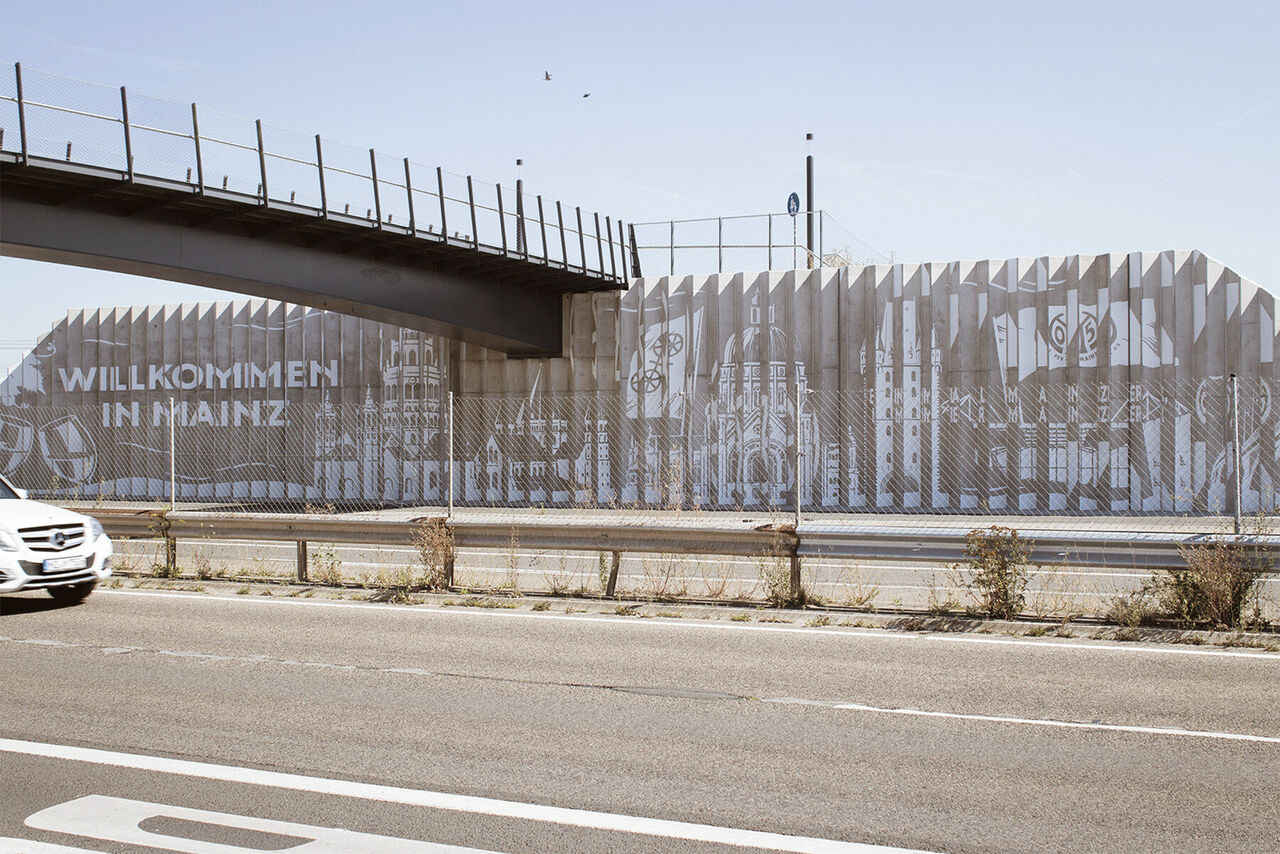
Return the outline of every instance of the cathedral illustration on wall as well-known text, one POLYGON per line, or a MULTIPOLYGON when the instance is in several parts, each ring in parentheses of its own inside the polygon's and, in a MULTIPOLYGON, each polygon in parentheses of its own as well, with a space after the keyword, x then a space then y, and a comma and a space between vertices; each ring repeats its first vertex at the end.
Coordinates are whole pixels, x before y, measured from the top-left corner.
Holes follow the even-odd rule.
POLYGON ((1234 429, 1228 375, 1237 374, 1243 508, 1265 510, 1280 504, 1276 298, 1199 252, 1166 252, 885 266, 638 280, 625 292, 570 297, 574 322, 564 358, 515 360, 411 330, 265 300, 73 311, 0 386, 0 469, 37 487, 56 479, 65 492, 158 495, 167 489, 167 399, 177 396, 179 490, 190 497, 417 503, 444 501, 449 480, 448 388, 454 387, 453 496, 460 503, 687 506, 766 509, 792 506, 797 494, 807 508, 854 511, 1091 512, 1216 512, 1228 507, 1234 484, 1234 429))

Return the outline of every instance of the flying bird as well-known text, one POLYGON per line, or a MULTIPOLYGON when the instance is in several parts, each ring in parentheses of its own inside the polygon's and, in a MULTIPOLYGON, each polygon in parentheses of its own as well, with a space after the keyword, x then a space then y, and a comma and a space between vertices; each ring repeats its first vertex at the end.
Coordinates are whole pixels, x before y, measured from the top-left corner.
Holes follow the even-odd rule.
POLYGON ((583 94, 582 98, 586 98, 590 97, 591 93, 588 92, 588 93, 583 94))
POLYGON ((552 74, 548 71, 544 71, 544 80, 549 82, 552 78, 552 74))

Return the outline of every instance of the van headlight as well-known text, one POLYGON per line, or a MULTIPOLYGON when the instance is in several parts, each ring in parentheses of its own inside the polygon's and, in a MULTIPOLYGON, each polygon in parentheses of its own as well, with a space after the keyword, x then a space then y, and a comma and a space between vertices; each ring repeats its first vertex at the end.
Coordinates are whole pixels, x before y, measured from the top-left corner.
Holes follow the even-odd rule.
POLYGON ((11 552, 20 550, 21 544, 15 532, 0 526, 0 552, 11 552))
POLYGON ((105 535, 102 525, 96 519, 90 518, 86 526, 88 535, 88 539, 90 543, 94 543, 101 537, 105 535))

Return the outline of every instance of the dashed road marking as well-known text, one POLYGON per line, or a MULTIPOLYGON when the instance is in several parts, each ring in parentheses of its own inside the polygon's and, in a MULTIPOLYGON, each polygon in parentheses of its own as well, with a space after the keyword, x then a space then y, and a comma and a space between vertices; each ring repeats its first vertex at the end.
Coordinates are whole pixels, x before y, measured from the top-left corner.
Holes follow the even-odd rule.
POLYGON ((1280 744, 1280 737, 1275 737, 1229 732, 1191 730, 1174 727, 1160 727, 1049 719, 926 710, 908 708, 880 707, 855 703, 815 701, 796 698, 775 698, 762 701, 777 704, 819 706, 828 708, 882 714, 947 719, 1071 729, 1120 732, 1167 736, 1191 737, 1224 740, 1280 744))

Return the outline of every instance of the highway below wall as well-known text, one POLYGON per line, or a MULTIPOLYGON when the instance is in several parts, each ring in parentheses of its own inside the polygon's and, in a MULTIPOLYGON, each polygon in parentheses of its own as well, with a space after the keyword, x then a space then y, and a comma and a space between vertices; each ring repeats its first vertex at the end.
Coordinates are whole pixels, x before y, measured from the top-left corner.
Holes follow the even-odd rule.
POLYGON ((1264 651, 1041 638, 909 634, 850 628, 399 606, 352 602, 101 589, 80 606, 58 608, 43 594, 0 599, 0 852, 40 854, 244 851, 371 852, 799 852, 1178 852, 1274 850, 1280 817, 1280 655, 1264 651))

